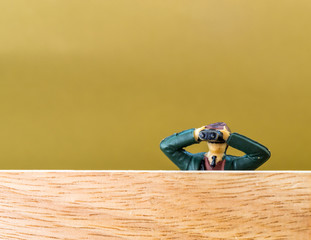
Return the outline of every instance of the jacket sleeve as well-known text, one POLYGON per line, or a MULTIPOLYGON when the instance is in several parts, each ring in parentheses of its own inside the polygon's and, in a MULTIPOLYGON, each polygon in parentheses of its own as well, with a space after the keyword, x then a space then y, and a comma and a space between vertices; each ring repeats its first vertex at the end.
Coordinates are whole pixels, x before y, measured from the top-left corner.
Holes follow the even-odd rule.
POLYGON ((198 142, 195 140, 194 135, 194 128, 192 129, 186 130, 179 133, 176 133, 168 137, 161 141, 160 146, 160 148, 167 157, 176 165, 182 170, 187 170, 188 166, 191 161, 193 154, 190 153, 183 149, 183 148, 198 142))
POLYGON ((233 160, 232 165, 232 170, 255 170, 269 159, 271 155, 269 150, 264 146, 257 142, 244 136, 237 133, 232 133, 234 134, 231 134, 227 141, 228 145, 241 151, 247 154, 245 155, 237 158, 233 160))

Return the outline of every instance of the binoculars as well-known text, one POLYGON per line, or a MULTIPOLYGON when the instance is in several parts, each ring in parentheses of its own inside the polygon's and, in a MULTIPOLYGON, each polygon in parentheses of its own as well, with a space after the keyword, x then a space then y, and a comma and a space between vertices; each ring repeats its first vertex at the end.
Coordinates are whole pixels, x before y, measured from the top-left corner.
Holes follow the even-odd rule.
POLYGON ((213 129, 205 129, 199 132, 199 140, 203 141, 207 141, 211 143, 225 143, 225 140, 223 138, 223 133, 217 130, 213 129))

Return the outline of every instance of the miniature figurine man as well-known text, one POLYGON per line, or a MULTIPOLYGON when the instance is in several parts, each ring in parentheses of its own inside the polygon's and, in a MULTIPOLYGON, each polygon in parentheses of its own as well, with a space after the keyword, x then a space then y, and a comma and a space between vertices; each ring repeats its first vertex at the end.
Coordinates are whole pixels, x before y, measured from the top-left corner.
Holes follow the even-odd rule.
POLYGON ((232 133, 227 125, 223 122, 218 122, 199 128, 186 130, 179 133, 176 133, 162 140, 160 147, 164 154, 182 170, 255 170, 270 158, 270 151, 264 146, 244 136, 237 133, 232 133), (202 141, 206 141, 209 149, 207 153, 199 153, 193 154, 188 152, 183 148, 202 141), (228 145, 245 153, 247 155, 241 156, 235 156, 227 155, 226 152, 228 145))

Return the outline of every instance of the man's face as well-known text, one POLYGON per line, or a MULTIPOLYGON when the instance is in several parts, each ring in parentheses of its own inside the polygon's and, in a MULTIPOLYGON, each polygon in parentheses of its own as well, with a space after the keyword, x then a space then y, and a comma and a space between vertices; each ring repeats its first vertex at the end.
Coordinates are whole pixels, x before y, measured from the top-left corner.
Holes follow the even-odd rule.
POLYGON ((213 143, 207 142, 207 143, 209 150, 210 151, 215 153, 220 154, 224 153, 227 147, 227 143, 213 143))
MULTIPOLYGON (((215 143, 207 142, 208 147, 210 151, 216 153, 221 154, 225 152, 227 147, 227 143, 215 143)), ((230 135, 230 133, 225 127, 222 129, 213 129, 222 132, 223 136, 223 138, 226 142, 230 135)))

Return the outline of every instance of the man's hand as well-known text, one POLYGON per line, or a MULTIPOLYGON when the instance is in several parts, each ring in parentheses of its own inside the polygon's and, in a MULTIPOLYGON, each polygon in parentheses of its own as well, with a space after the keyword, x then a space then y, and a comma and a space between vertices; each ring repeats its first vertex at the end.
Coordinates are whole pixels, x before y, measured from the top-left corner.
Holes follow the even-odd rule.
POLYGON ((228 138, 229 138, 230 134, 230 133, 224 126, 224 129, 219 131, 223 133, 223 138, 226 142, 228 138))

